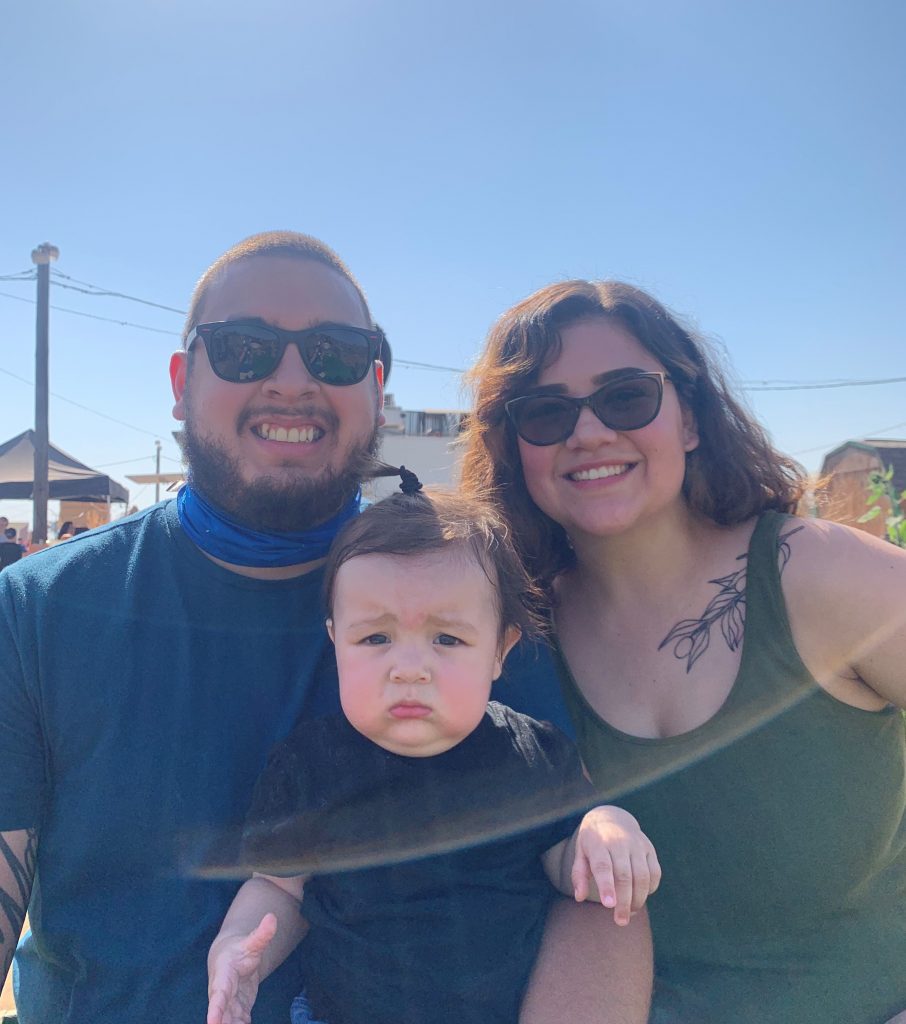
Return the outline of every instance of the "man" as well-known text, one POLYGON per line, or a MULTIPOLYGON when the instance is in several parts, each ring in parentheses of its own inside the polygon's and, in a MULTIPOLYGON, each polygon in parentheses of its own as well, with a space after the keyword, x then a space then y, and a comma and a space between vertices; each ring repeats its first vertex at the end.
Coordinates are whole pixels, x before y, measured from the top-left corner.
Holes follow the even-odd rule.
MULTIPOLYGON (((193 870, 242 819, 267 751, 300 718, 337 709, 335 670, 319 600, 322 559, 333 532, 354 511, 358 482, 375 449, 381 417, 384 342, 358 284, 332 250, 307 236, 275 232, 245 240, 216 261, 197 285, 186 324, 186 347, 171 358, 171 380, 191 484, 179 497, 28 559, 0 580, 0 976, 5 971, 34 878, 30 918, 32 933, 17 953, 20 1024, 201 1022, 206 1008, 205 953, 235 890, 236 880, 199 878, 193 870)), ((615 937, 606 912, 591 916, 556 915, 528 1003, 527 1020, 552 1019, 570 987, 590 1001, 570 1019, 620 1023, 644 1020, 648 943, 643 921, 615 937), (568 955, 567 940, 587 942, 590 929, 614 964, 568 955), (621 1015, 597 1008, 610 989, 598 980, 610 969, 626 978, 612 1002, 621 1015)), ((264 1024, 283 1022, 300 983, 290 962, 261 987, 255 1020, 264 1024)))

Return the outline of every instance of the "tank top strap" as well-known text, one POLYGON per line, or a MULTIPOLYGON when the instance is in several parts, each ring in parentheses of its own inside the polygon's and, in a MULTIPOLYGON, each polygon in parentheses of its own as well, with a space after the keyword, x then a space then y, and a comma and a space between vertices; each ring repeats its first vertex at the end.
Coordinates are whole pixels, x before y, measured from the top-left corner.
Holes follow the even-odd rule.
POLYGON ((756 692, 759 703, 771 699, 771 691, 783 690, 787 699, 794 699, 815 686, 814 681, 803 664, 795 646, 781 583, 781 574, 790 554, 785 538, 798 527, 795 517, 774 511, 765 511, 759 518, 749 544, 746 574, 746 616, 743 655, 733 696, 736 701, 748 701, 756 692))

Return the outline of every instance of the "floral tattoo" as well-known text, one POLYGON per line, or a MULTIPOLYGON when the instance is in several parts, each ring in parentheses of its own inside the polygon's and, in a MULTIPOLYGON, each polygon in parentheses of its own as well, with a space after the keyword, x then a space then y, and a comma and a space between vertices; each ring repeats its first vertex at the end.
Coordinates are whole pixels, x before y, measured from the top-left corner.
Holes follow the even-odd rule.
MULTIPOLYGON (((708 650, 712 626, 718 623, 725 642, 731 651, 737 650, 742 642, 744 634, 746 599, 746 573, 748 568, 744 565, 731 574, 707 581, 718 586, 719 590, 698 619, 684 619, 676 624, 658 646, 659 651, 672 643, 674 657, 686 661, 686 673, 690 672, 694 664, 708 650)), ((779 573, 783 572, 791 554, 787 539, 804 528, 800 524, 779 537, 779 573)), ((747 553, 737 556, 736 561, 747 561, 747 553)))

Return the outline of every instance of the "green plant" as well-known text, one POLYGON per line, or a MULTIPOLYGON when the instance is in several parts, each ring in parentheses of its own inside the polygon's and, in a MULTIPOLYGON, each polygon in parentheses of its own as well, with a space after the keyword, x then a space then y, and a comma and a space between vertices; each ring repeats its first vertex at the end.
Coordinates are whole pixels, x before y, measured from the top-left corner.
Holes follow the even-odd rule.
POLYGON ((906 518, 903 508, 906 503, 906 489, 897 496, 893 483, 893 467, 889 466, 886 470, 875 470, 869 476, 867 504, 869 508, 857 521, 861 523, 868 522, 883 513, 882 500, 886 498, 890 506, 890 513, 886 516, 885 525, 888 539, 897 546, 906 548, 906 518))

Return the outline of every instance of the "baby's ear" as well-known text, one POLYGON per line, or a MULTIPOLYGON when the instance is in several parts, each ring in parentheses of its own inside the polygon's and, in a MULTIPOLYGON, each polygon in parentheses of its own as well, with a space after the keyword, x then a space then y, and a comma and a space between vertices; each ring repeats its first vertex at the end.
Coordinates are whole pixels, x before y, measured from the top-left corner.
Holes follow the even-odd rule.
POLYGON ((504 662, 509 652, 521 637, 522 633, 521 629, 517 625, 513 625, 507 628, 496 659, 495 664, 494 679, 496 680, 502 672, 504 662))
POLYGON ((327 618, 325 623, 328 634, 332 642, 335 640, 334 633, 334 624, 332 618, 327 618))

